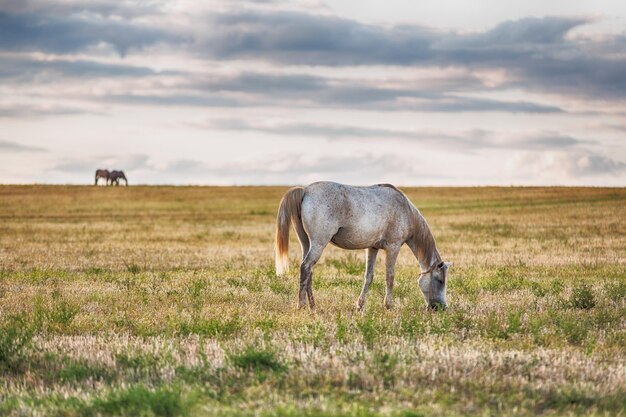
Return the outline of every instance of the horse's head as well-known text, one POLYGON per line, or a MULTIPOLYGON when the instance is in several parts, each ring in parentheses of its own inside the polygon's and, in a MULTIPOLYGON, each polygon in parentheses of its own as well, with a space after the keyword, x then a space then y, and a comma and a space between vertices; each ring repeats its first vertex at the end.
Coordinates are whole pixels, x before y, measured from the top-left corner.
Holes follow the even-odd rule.
POLYGON ((419 278, 418 283, 428 306, 433 309, 447 309, 446 294, 446 282, 448 270, 452 263, 441 262, 434 265, 428 270, 421 273, 419 278))

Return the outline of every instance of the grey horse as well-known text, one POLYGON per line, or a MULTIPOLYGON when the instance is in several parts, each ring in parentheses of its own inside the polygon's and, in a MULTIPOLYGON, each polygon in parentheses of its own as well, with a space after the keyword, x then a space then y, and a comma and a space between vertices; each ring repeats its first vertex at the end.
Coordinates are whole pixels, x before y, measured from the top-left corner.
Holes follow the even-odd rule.
POLYGON ((389 184, 382 184, 365 187, 359 187, 330 182, 316 182, 304 188, 298 187, 290 189, 282 198, 277 216, 275 258, 277 274, 282 274, 289 269, 288 255, 289 229, 292 223, 302 247, 302 262, 300 268, 300 285, 298 307, 305 308, 307 295, 311 309, 316 308, 312 290, 312 279, 313 269, 327 244, 331 243, 343 249, 366 249, 366 268, 362 290, 357 302, 357 308, 362 311, 365 305, 366 296, 373 278, 376 257, 380 248, 386 252, 386 290, 384 303, 387 308, 392 308, 392 291, 394 283, 394 268, 401 247, 406 244, 416 257, 422 270, 418 283, 428 306, 434 309, 447 307, 446 298, 446 278, 450 263, 443 262, 436 247, 435 241, 426 221, 419 211, 399 189, 389 184))

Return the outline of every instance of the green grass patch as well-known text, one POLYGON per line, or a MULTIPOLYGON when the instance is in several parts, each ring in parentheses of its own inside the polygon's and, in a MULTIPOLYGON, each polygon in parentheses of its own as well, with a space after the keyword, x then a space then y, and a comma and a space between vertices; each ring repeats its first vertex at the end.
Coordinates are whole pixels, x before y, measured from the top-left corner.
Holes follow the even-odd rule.
POLYGON ((2 319, 0 323, 0 372, 18 372, 23 369, 25 360, 29 349, 30 349, 33 335, 33 331, 31 323, 22 315, 11 315, 2 319))
POLYGON ((90 380, 111 381, 114 374, 112 370, 101 365, 93 365, 84 360, 72 361, 66 360, 66 365, 58 371, 58 373, 53 377, 64 383, 81 382, 89 379, 90 380))
POLYGON ((275 351, 268 349, 264 349, 260 350, 249 345, 246 349, 241 352, 229 355, 229 358, 233 366, 250 371, 255 371, 260 372, 264 371, 283 372, 287 370, 287 365, 280 361, 275 351))
POLYGON ((626 279, 617 279, 619 280, 608 281, 605 285, 605 290, 608 298, 614 302, 619 302, 626 299, 626 279))
POLYGON ((592 289, 590 285, 586 283, 581 284, 577 285, 572 289, 571 295, 569 299, 569 305, 573 308, 588 310, 594 308, 596 304, 595 296, 592 289))
POLYGON ((340 258, 331 258, 327 259, 325 263, 335 268, 340 272, 345 273, 349 275, 363 275, 365 271, 365 260, 358 256, 353 252, 349 252, 348 254, 340 258))
POLYGON ((97 397, 90 402, 81 404, 78 408, 78 414, 84 416, 102 415, 107 416, 147 416, 164 417, 187 416, 191 414, 194 407, 198 401, 198 397, 195 393, 184 392, 182 388, 177 386, 163 386, 151 389, 143 385, 137 385, 124 389, 116 389, 101 397, 97 397))
POLYGON ((212 319, 197 319, 180 323, 179 322, 175 330, 177 334, 184 335, 195 334, 203 336, 214 337, 228 337, 238 332, 243 326, 243 325, 238 315, 234 315, 226 319, 210 318, 212 319))
POLYGON ((135 263, 131 263, 129 264, 125 264, 127 272, 131 273, 131 274, 135 275, 139 274, 142 270, 142 268, 138 265, 135 263))

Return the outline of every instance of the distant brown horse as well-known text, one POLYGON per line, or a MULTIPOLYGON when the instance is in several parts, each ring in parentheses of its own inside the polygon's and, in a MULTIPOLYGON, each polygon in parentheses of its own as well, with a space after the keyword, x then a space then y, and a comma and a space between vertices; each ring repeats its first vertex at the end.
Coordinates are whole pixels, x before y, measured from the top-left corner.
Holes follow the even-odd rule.
POLYGON ((109 176, 110 174, 108 170, 104 169, 97 169, 95 173, 95 184, 93 185, 97 185, 100 178, 104 178, 106 182, 106 185, 109 185, 109 176))
POLYGON ((125 181, 125 185, 128 186, 128 182, 126 177, 123 171, 119 170, 114 170, 109 173, 108 180, 109 178, 110 182, 112 186, 114 182, 116 186, 119 186, 119 180, 122 179, 125 181))

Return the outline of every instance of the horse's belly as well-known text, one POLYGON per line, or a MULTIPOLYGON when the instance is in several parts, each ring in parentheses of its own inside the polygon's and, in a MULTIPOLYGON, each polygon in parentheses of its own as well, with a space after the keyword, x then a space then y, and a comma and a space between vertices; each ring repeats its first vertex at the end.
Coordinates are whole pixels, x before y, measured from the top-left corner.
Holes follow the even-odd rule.
POLYGON ((331 242, 337 246, 344 249, 363 249, 380 246, 381 240, 381 233, 377 230, 365 230, 357 231, 351 228, 340 228, 338 232, 332 237, 331 242))

